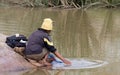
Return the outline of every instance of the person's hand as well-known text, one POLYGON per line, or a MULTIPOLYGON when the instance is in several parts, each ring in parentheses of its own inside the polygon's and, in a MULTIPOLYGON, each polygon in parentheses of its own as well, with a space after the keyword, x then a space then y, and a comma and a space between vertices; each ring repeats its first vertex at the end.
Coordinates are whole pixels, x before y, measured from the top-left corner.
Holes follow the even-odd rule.
POLYGON ((67 65, 71 65, 71 62, 67 60, 63 57, 62 58, 61 54, 59 54, 56 50, 54 53, 56 56, 57 57, 61 60, 67 65))
POLYGON ((71 62, 65 59, 62 61, 67 65, 71 65, 71 62))

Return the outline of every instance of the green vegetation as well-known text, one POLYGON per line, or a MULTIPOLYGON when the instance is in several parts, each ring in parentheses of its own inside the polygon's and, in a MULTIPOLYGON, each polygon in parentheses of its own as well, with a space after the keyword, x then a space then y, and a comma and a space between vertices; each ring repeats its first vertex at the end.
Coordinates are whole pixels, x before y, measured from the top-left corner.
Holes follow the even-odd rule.
POLYGON ((60 7, 65 8, 88 8, 94 6, 105 7, 109 8, 110 7, 120 7, 120 0, 0 0, 0 3, 8 4, 17 5, 28 7, 57 7, 62 8, 60 7))

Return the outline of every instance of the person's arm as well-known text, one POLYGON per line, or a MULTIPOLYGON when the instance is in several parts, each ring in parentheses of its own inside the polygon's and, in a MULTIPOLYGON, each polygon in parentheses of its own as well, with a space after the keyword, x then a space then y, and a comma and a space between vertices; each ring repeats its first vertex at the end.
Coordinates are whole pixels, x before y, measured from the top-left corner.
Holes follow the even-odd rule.
POLYGON ((62 60, 65 64, 70 65, 71 65, 71 62, 67 60, 63 57, 62 56, 59 52, 58 54, 58 52, 51 41, 48 40, 48 38, 44 38, 45 45, 47 49, 51 52, 55 54, 55 56, 62 60))
POLYGON ((62 60, 65 64, 70 65, 71 65, 71 62, 67 60, 63 57, 61 55, 58 51, 55 51, 54 53, 56 56, 57 57, 62 60))

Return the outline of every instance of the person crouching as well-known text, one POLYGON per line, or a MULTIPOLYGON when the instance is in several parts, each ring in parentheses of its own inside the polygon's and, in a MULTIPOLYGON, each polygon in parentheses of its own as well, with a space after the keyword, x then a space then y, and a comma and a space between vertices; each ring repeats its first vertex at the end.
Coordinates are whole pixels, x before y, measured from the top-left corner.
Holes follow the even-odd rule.
POLYGON ((49 66, 51 65, 50 62, 47 62, 47 58, 50 52, 51 53, 52 53, 57 57, 62 60, 65 64, 69 64, 70 66, 71 62, 67 60, 63 57, 62 56, 57 50, 54 46, 52 40, 51 41, 51 36, 49 35, 53 28, 53 23, 52 19, 48 18, 45 18, 42 24, 42 26, 35 31, 29 36, 28 41, 26 46, 26 50, 25 48, 24 53, 26 57, 29 61, 30 63, 34 65, 39 67, 42 66, 46 65, 49 66))

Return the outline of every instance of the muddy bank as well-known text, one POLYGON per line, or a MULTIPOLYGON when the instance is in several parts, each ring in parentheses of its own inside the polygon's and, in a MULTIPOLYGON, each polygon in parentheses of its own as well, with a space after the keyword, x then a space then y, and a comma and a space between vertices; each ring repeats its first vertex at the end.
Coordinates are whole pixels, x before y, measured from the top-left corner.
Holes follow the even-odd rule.
POLYGON ((21 70, 30 69, 34 67, 21 56, 13 51, 12 48, 11 48, 8 46, 7 45, 5 42, 6 38, 6 35, 0 34, 1 38, 0 39, 0 72, 13 71, 17 71, 21 70))

